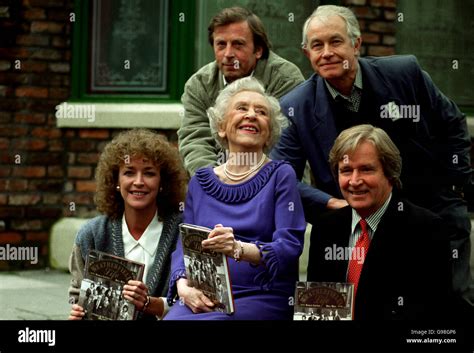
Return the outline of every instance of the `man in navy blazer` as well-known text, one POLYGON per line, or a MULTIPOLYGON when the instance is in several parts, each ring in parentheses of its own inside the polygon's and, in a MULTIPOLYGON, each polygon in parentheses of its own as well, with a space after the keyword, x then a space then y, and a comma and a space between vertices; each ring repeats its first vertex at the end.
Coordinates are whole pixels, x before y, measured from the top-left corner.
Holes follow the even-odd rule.
POLYGON ((400 178, 402 162, 398 149, 382 129, 366 124, 356 126, 343 131, 336 140, 330 154, 331 169, 338 180, 341 191, 349 206, 330 211, 320 218, 317 238, 311 239, 308 267, 308 281, 353 282, 355 299, 353 311, 355 320, 406 319, 421 319, 446 317, 446 313, 453 308, 454 301, 451 301, 450 255, 448 239, 445 234, 442 219, 437 215, 398 196, 394 189, 401 188, 400 178), (357 247, 363 231, 359 223, 365 221, 370 242, 365 244, 364 248, 357 247), (361 264, 359 275, 350 274, 351 261, 361 264))
POLYGON ((400 150, 404 163, 401 179, 404 184, 403 195, 415 204, 429 209, 440 216, 450 229, 450 242, 453 261, 453 288, 461 294, 468 290, 471 279, 469 264, 470 250, 470 222, 467 211, 467 205, 463 198, 462 189, 471 179, 470 153, 471 142, 464 114, 460 112, 456 105, 439 91, 426 72, 422 70, 414 56, 400 56, 359 58, 361 35, 357 20, 349 8, 327 5, 318 7, 305 23, 303 31, 303 48, 315 71, 312 76, 281 99, 282 110, 291 123, 284 132, 279 143, 271 153, 271 158, 289 161, 295 169, 297 176, 301 179, 306 161, 310 164, 316 188, 299 182, 299 187, 308 222, 313 223, 313 238, 318 234, 317 218, 325 209, 336 209, 347 205, 331 172, 328 162, 329 152, 338 134, 346 128, 360 124, 369 123, 385 130, 400 150))

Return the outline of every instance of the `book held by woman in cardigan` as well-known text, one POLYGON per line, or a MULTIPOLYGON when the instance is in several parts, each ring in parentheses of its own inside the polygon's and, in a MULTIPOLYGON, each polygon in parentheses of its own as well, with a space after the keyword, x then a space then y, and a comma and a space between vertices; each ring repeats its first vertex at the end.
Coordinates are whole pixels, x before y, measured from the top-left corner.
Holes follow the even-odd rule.
POLYGON ((84 308, 85 312, 84 320, 135 320, 137 312, 134 305, 123 297, 122 293, 124 285, 130 280, 142 280, 144 269, 144 264, 106 253, 96 250, 91 249, 87 257, 85 267, 85 275, 82 281, 78 304, 84 308))
POLYGON ((208 228, 190 224, 183 223, 179 225, 183 247, 184 261, 186 269, 186 273, 189 285, 202 291, 215 305, 215 310, 229 314, 234 313, 234 303, 229 272, 228 267, 227 258, 224 254, 204 249, 201 244, 203 240, 207 239, 209 234, 212 230, 208 228))

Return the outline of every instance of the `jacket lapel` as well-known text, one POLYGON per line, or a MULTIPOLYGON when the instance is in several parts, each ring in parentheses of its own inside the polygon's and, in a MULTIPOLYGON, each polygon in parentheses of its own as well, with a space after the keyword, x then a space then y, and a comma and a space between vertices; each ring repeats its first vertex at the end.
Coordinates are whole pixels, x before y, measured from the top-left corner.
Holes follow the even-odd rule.
POLYGON ((312 125, 312 129, 315 141, 319 144, 324 155, 325 160, 328 160, 329 156, 329 152, 332 147, 337 136, 337 132, 333 114, 329 103, 329 99, 333 99, 328 94, 325 87, 324 80, 320 77, 314 74, 312 78, 315 81, 316 87, 314 99, 314 120, 312 125))

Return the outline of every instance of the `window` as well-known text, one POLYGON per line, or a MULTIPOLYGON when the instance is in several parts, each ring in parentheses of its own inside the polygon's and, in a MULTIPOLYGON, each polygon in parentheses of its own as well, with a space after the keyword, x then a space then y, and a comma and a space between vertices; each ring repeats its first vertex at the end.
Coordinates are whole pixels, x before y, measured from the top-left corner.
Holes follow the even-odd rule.
POLYGON ((72 101, 129 102, 162 102, 179 101, 186 80, 193 72, 192 54, 194 47, 187 38, 193 38, 194 18, 194 2, 183 0, 85 0, 76 2, 75 7, 76 18, 73 36, 72 101))

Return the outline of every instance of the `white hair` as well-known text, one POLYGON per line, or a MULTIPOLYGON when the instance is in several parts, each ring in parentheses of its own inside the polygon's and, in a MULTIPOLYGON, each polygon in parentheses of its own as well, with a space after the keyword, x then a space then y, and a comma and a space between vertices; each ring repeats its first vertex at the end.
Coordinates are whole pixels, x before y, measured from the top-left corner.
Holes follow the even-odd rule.
POLYGON ((228 145, 227 140, 220 137, 218 133, 220 128, 226 119, 226 113, 229 107, 230 101, 236 94, 245 91, 255 92, 260 94, 269 102, 270 133, 270 137, 264 148, 265 153, 269 152, 273 146, 279 139, 283 128, 287 126, 287 119, 281 112, 278 100, 272 96, 266 94, 264 86, 255 77, 244 77, 233 82, 227 86, 219 93, 214 106, 209 108, 207 112, 210 122, 210 126, 212 135, 222 148, 227 149, 228 145))
POLYGON ((318 6, 314 12, 308 17, 303 26, 303 31, 302 44, 303 48, 308 42, 307 33, 310 22, 315 18, 322 19, 326 19, 333 16, 339 16, 345 21, 348 35, 351 40, 353 46, 355 45, 356 41, 361 35, 359 24, 357 19, 352 11, 348 8, 342 6, 328 5, 324 5, 322 6, 318 6))

